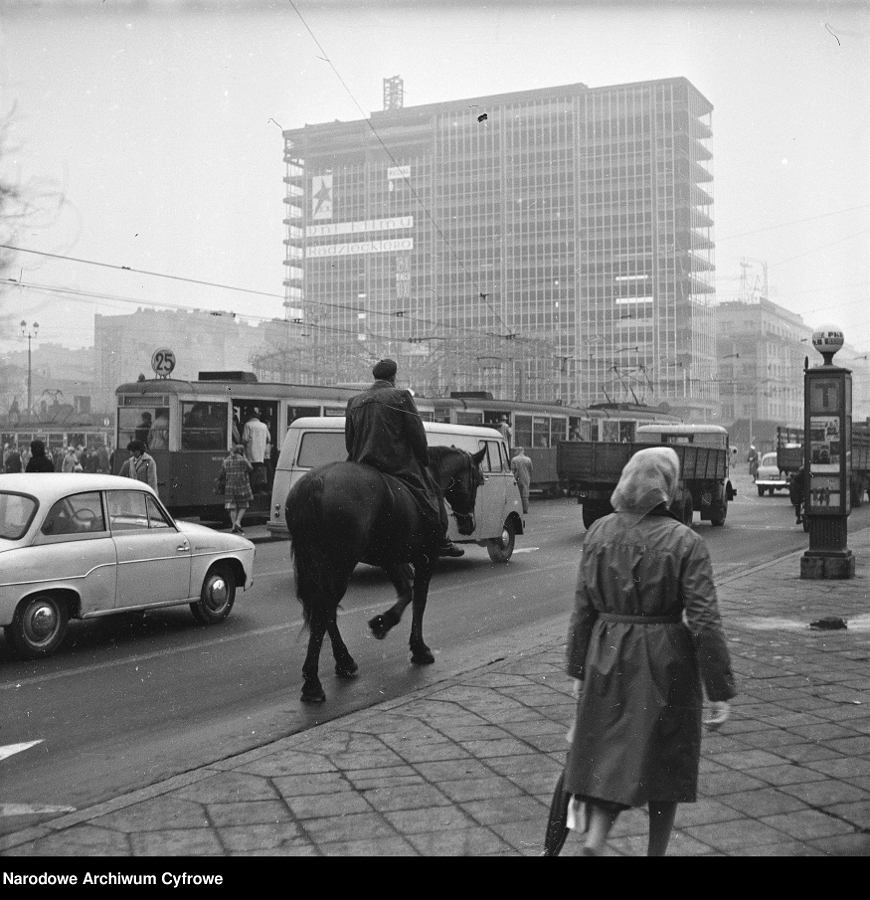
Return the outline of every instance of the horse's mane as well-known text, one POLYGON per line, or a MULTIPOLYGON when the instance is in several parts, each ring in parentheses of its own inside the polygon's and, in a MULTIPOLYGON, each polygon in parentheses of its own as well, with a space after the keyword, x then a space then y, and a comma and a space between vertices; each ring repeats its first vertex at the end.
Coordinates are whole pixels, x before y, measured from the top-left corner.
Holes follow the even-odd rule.
POLYGON ((443 471, 444 461, 447 456, 457 453, 461 454, 465 452, 454 446, 450 447, 439 445, 437 446, 429 446, 428 451, 430 466, 436 479, 439 479, 443 471))

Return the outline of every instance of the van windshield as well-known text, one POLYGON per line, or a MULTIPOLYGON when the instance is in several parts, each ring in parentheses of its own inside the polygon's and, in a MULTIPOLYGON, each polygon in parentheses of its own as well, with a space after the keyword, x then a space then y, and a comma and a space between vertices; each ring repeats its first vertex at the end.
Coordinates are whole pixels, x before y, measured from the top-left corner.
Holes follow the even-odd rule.
POLYGON ((37 502, 34 498, 20 494, 7 492, 0 492, 0 539, 19 540, 27 531, 38 506, 37 502))
POLYGON ((345 445, 345 436, 343 431, 333 431, 331 432, 307 432, 302 435, 297 460, 297 465, 302 468, 312 468, 332 462, 347 461, 348 454, 345 445))

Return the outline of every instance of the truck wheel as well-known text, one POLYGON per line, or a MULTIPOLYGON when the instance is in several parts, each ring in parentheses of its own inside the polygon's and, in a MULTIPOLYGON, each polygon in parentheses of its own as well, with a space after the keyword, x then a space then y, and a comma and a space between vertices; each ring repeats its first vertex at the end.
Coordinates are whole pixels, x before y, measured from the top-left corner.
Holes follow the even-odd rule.
POLYGON ((682 522, 687 525, 692 525, 693 514, 694 512, 692 496, 690 494, 685 497, 682 512, 682 522))
POLYGON ((582 518, 584 526, 588 529, 595 521, 613 511, 607 503, 607 507, 597 504, 588 504, 584 503, 582 507, 582 518))
POLYGON ((711 512, 711 524, 716 527, 723 526, 725 522, 727 514, 728 502, 727 495, 724 495, 721 502, 713 505, 711 512))
POLYGON ((512 555, 515 543, 515 530, 513 522, 510 518, 504 521, 501 536, 495 539, 491 539, 487 541, 487 550, 492 561, 499 563, 507 563, 512 555))
POLYGON ((758 495, 759 497, 763 497, 765 493, 765 488, 760 486, 756 489, 758 490, 758 495))

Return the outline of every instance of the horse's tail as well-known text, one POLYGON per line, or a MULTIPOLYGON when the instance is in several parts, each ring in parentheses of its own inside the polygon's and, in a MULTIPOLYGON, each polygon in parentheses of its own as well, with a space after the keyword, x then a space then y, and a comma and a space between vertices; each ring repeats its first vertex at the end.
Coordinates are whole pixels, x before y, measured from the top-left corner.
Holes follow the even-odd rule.
POLYGON ((324 527, 323 510, 323 498, 324 482, 321 473, 314 471, 306 474, 293 487, 288 495, 285 506, 285 518, 291 542, 291 555, 294 567, 297 598, 302 605, 306 627, 326 608, 333 590, 331 575, 332 568, 327 551, 330 543, 324 527))

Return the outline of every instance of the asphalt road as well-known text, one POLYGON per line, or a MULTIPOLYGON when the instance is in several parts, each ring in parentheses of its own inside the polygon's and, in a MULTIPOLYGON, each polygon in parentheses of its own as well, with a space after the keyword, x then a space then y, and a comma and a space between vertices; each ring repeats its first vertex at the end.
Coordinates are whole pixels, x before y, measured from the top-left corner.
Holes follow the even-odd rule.
MULTIPOLYGON (((423 632, 437 659, 431 667, 410 666, 407 649, 411 612, 383 642, 370 637, 366 622, 392 604, 392 589, 381 571, 359 567, 340 613, 339 626, 360 668, 358 679, 345 683, 334 678, 328 640, 321 658, 321 675, 327 695, 327 703, 311 707, 298 702, 306 643, 299 606, 295 600, 288 546, 283 542, 259 544, 254 589, 238 595, 235 609, 224 624, 201 629, 186 608, 72 624, 66 643, 54 657, 38 662, 17 661, 0 638, 0 832, 19 827, 21 810, 45 807, 83 807, 257 746, 504 656, 511 647, 524 645, 546 623, 568 619, 583 526, 578 505, 571 499, 533 501, 525 535, 518 538, 514 557, 508 565, 492 564, 485 549, 471 545, 463 559, 443 560, 433 580, 423 632), (5 756, 2 748, 32 742, 28 749, 5 756)), ((695 521, 696 530, 709 542, 718 578, 806 546, 808 538, 795 523, 786 495, 759 498, 748 478, 738 476, 739 494, 722 529, 695 521)), ((851 528, 870 523, 870 506, 854 511, 851 528)))

